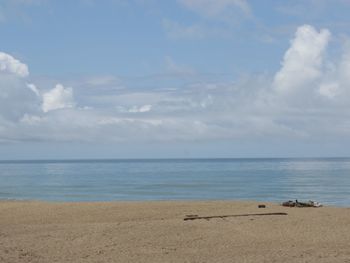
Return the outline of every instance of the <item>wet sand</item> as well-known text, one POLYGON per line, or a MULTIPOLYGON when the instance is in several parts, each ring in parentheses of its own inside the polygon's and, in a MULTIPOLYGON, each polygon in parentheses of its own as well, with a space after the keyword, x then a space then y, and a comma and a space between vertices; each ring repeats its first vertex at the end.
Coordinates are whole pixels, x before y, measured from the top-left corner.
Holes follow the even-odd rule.
POLYGON ((0 262, 139 262, 350 262, 350 208, 325 207, 321 208, 288 208, 275 204, 265 203, 268 208, 259 208, 257 202, 231 202, 227 201, 207 202, 121 202, 99 203, 56 203, 34 202, 15 202, 1 201, 0 206, 0 262), (276 215, 217 218, 206 220, 183 221, 186 215, 212 216, 258 213, 274 213, 283 212, 289 215, 276 215))

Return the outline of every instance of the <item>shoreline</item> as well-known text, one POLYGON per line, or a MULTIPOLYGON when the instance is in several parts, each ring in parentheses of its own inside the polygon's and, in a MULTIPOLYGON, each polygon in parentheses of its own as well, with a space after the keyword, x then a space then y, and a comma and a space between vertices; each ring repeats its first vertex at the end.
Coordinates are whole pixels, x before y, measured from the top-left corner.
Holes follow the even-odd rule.
MULTIPOLYGON (((50 200, 34 199, 0 199, 0 203, 12 202, 17 203, 31 203, 54 204, 114 204, 132 204, 139 203, 137 204, 160 203, 194 203, 192 204, 199 203, 249 203, 264 204, 268 204, 276 206, 281 206, 282 208, 282 203, 286 201, 295 201, 295 199, 291 199, 282 201, 262 201, 250 199, 167 199, 157 200, 159 199, 151 200, 114 200, 78 201, 73 200, 73 201, 50 200)), ((334 204, 320 203, 322 208, 329 208, 350 209, 350 205, 340 205, 334 204)), ((297 200, 300 202, 306 202, 310 200, 297 200)))
POLYGON ((149 201, 75 202, 11 201, 0 200, 0 262, 208 262, 346 262, 350 257, 348 246, 350 242, 350 208, 329 207, 313 208, 288 208, 275 203, 248 201, 149 201), (269 215, 202 219, 185 221, 186 215, 213 216, 271 213, 280 213, 282 212, 288 215, 274 216, 269 215), (258 204, 265 204, 267 208, 258 208, 258 204))

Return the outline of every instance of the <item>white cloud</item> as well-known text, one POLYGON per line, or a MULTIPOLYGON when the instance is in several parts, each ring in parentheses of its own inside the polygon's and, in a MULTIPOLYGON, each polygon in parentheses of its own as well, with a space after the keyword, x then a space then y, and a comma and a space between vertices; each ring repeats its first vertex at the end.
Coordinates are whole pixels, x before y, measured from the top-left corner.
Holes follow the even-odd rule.
POLYGON ((26 113, 37 113, 40 109, 40 100, 31 90, 26 87, 26 83, 19 77, 15 75, 10 75, 6 74, 4 75, 0 73, 0 118, 3 118, 9 121, 15 121, 19 119, 26 113))
POLYGON ((128 106, 117 106, 116 109, 117 109, 118 113, 141 113, 150 112, 152 109, 152 105, 148 104, 146 104, 141 106, 137 106, 135 105, 130 107, 128 106))
POLYGON ((140 107, 134 106, 128 110, 128 112, 135 113, 141 113, 148 112, 152 109, 152 105, 144 105, 140 107))
POLYGON ((298 28, 289 48, 284 56, 281 69, 275 74, 274 78, 273 87, 280 95, 285 94, 284 99, 288 99, 290 103, 298 104, 299 107, 307 105, 315 107, 320 107, 317 94, 326 99, 332 100, 333 103, 342 104, 346 104, 345 97, 350 95, 349 75, 350 71, 350 45, 348 40, 344 42, 343 48, 343 52, 340 58, 335 58, 331 60, 326 56, 328 46, 331 39, 331 33, 326 29, 322 29, 318 31, 313 27, 309 25, 305 25, 298 28))
POLYGON ((29 71, 27 65, 24 64, 10 55, 2 52, 0 52, 0 71, 7 73, 14 74, 15 74, 21 77, 26 77, 29 75, 29 71))
POLYGON ((36 86, 32 83, 28 83, 27 86, 30 90, 34 92, 38 97, 41 97, 40 92, 36 86))
MULTIPOLYGON (((29 73, 27 65, 24 64, 7 53, 0 52, 0 118, 8 125, 21 118, 26 113, 37 113, 39 110, 40 101, 36 95, 27 86, 25 80, 29 73)), ((2 123, 0 120, 0 126, 2 123)))
MULTIPOLYGON (((22 140, 115 142, 126 141, 190 141, 262 139, 270 138, 285 141, 310 139, 323 141, 329 138, 344 138, 350 134, 349 110, 350 100, 350 47, 346 43, 340 57, 329 58, 326 54, 331 35, 325 28, 319 31, 314 27, 304 25, 297 29, 295 36, 284 56, 282 65, 276 74, 252 75, 234 81, 217 82, 188 80, 177 86, 173 81, 169 87, 165 85, 160 88, 149 87, 150 79, 136 78, 139 86, 122 89, 114 89, 115 81, 112 77, 98 79, 88 82, 85 78, 81 85, 76 81, 78 88, 74 85, 74 90, 57 83, 56 88, 50 89, 51 85, 37 85, 15 73, 0 71, 0 141, 24 141, 22 140), (147 84, 142 86, 143 80, 147 84)), ((187 73, 187 67, 180 66, 169 57, 166 59, 165 72, 187 73)), ((118 79, 118 83, 123 83, 124 79, 118 79)))
POLYGON ((62 85, 61 84, 57 84, 53 89, 48 91, 43 94, 43 101, 42 108, 44 112, 48 112, 54 110, 74 107, 75 103, 73 97, 73 92, 72 88, 66 88, 62 85))
POLYGON ((274 85, 277 90, 284 92, 292 92, 300 88, 303 88, 307 85, 312 85, 322 74, 322 64, 324 57, 324 53, 330 39, 330 33, 327 29, 323 29, 319 32, 313 27, 309 25, 305 25, 298 28, 294 38, 291 43, 291 46, 285 54, 284 57, 281 70, 275 75, 274 85))
POLYGON ((320 85, 319 92, 320 94, 328 98, 334 98, 339 92, 339 84, 337 83, 323 83, 320 85))

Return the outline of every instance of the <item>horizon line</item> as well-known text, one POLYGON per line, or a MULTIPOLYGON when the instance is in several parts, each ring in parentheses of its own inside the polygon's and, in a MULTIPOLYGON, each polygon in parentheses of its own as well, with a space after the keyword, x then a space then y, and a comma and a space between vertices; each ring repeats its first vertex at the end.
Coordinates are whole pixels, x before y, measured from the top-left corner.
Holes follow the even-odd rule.
POLYGON ((350 157, 346 156, 324 157, 310 156, 305 157, 192 157, 188 158, 184 157, 160 158, 77 158, 59 159, 61 158, 53 159, 54 158, 46 159, 0 159, 0 163, 27 163, 34 162, 32 163, 38 162, 36 163, 43 162, 56 162, 54 163, 63 162, 102 162, 125 161, 172 161, 170 160, 179 161, 195 161, 216 160, 221 161, 234 160, 274 160, 272 159, 279 160, 289 159, 300 160, 311 160, 334 159, 350 159, 350 157))

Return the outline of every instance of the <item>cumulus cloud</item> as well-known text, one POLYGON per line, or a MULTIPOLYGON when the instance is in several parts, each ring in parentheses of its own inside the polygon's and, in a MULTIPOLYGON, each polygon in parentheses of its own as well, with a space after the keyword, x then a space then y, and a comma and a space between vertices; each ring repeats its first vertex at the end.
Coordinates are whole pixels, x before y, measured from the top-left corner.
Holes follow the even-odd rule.
POLYGON ((24 64, 10 55, 2 52, 0 52, 0 71, 3 72, 17 75, 21 77, 26 77, 30 74, 29 73, 27 65, 24 64))
MULTIPOLYGON (((180 86, 156 88, 149 87, 116 89, 112 86, 116 83, 113 78, 96 77, 88 83, 85 78, 83 84, 70 88, 58 83, 54 88, 35 84, 14 71, 4 70, 0 72, 0 141, 36 140, 113 142, 126 141, 175 141, 232 140, 277 138, 281 140, 323 140, 340 136, 348 136, 350 129, 349 113, 350 97, 350 46, 345 40, 342 55, 331 58, 326 54, 332 37, 328 29, 317 29, 309 25, 303 25, 297 29, 283 58, 281 68, 274 74, 251 75, 232 81, 217 82, 188 80, 180 86)), ((188 71, 168 57, 166 70, 183 74, 188 71)), ((123 84, 123 80, 118 78, 118 83, 123 84)))
POLYGON ((327 48, 331 40, 331 34, 329 30, 325 29, 318 30, 310 25, 303 25, 297 29, 294 37, 291 42, 291 46, 286 52, 282 61, 282 68, 274 75, 273 87, 277 93, 290 103, 302 108, 309 107, 321 107, 321 103, 324 109, 332 110, 331 106, 325 103, 329 102, 336 103, 338 106, 346 104, 345 97, 349 94, 350 52, 349 40, 344 41, 342 47, 343 51, 341 56, 331 59, 327 55, 327 48), (320 98, 325 99, 320 101, 320 98))
POLYGON ((48 112, 54 110, 68 108, 72 108, 74 105, 73 92, 72 88, 66 88, 61 84, 57 84, 54 88, 48 91, 43 94, 43 99, 42 108, 44 112, 48 112))
MULTIPOLYGON (((40 101, 37 97, 27 86, 26 81, 25 83, 26 77, 29 75, 28 66, 16 59, 12 56, 6 53, 0 52, 0 118, 8 125, 13 121, 20 119, 26 112, 35 113, 39 110, 40 101)), ((1 127, 1 121, 0 124, 1 127)))
POLYGON ((327 29, 323 29, 319 32, 313 27, 309 25, 305 25, 298 28, 294 38, 291 43, 291 46, 285 54, 280 71, 276 75, 274 81, 274 85, 277 90, 284 92, 291 92, 301 88, 305 88, 306 85, 312 85, 322 74, 322 64, 325 51, 330 39, 330 33, 327 29))
POLYGON ((19 77, 12 75, 5 74, 5 75, 0 74, 0 116, 5 119, 9 121, 15 121, 19 119, 26 113, 36 113, 40 108, 40 101, 37 97, 31 90, 26 87, 26 83, 19 77))
MULTIPOLYGON (((32 124, 36 121, 41 119, 43 114, 58 109, 70 108, 75 105, 72 88, 66 88, 59 84, 53 89, 48 88, 40 89, 33 83, 29 82, 29 73, 28 66, 12 56, 4 52, 0 52, 0 129, 4 132, 0 137, 8 133, 7 129, 10 127, 17 129, 19 122, 22 126, 23 123, 32 124)), ((1 141, 5 141, 3 137, 1 141)))

